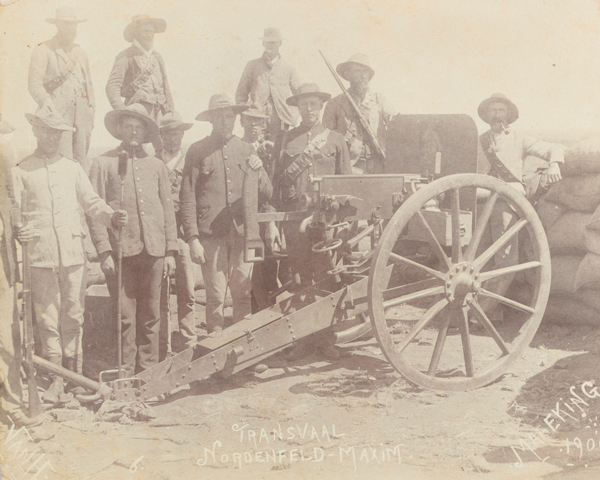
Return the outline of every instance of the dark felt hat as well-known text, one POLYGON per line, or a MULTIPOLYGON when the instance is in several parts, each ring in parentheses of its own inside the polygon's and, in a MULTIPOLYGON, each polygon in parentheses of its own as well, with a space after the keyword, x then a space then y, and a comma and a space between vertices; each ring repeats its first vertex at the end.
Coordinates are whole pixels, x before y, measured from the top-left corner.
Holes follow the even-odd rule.
POLYGON ((151 17, 150 15, 144 14, 133 16, 131 23, 127 25, 124 31, 123 36, 127 42, 133 42, 135 35, 135 31, 138 26, 144 24, 149 23, 153 25, 156 33, 164 33, 166 29, 166 21, 163 19, 151 17))
POLYGON ((314 96, 320 98, 324 103, 331 99, 331 95, 327 93, 320 91, 318 85, 313 83, 303 83, 298 88, 298 93, 286 99, 286 104, 293 106, 298 106, 298 101, 303 98, 314 96))
POLYGON ((64 118, 54 111, 48 108, 41 108, 34 114, 26 113, 25 116, 31 125, 44 128, 50 128, 55 130, 68 131, 74 132, 76 129, 64 122, 64 118))
POLYGON ((143 121, 146 125, 146 135, 142 143, 149 143, 156 139, 159 134, 159 128, 152 118, 149 117, 146 110, 142 105, 135 103, 123 108, 110 111, 106 114, 104 121, 106 128, 112 136, 119 140, 122 140, 118 133, 118 124, 123 116, 129 116, 137 118, 143 121))
POLYGON ((249 109, 249 105, 237 105, 225 94, 214 94, 210 99, 208 109, 202 112, 195 117, 197 121, 211 121, 211 115, 213 112, 227 108, 232 108, 235 114, 238 114, 244 111, 249 109))
POLYGON ((161 118, 159 127, 161 132, 165 131, 174 130, 179 130, 186 131, 190 129, 193 125, 193 123, 189 123, 183 122, 181 115, 177 112, 168 112, 161 118))

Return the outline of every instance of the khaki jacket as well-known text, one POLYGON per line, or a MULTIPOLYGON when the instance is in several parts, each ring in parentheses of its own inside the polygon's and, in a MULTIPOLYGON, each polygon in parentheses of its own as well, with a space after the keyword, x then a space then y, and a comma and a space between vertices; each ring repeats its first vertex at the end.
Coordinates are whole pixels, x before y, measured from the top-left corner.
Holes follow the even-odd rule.
POLYGON ((97 195, 83 169, 78 162, 58 155, 51 160, 35 153, 24 159, 13 168, 13 176, 16 202, 20 205, 22 189, 27 189, 27 204, 22 208, 24 221, 31 222, 40 230, 40 235, 29 243, 30 262, 32 267, 53 268, 74 266, 85 263, 83 240, 85 234, 81 219, 79 208, 81 207, 87 216, 98 223, 102 223, 106 228, 110 227, 113 210, 97 195))

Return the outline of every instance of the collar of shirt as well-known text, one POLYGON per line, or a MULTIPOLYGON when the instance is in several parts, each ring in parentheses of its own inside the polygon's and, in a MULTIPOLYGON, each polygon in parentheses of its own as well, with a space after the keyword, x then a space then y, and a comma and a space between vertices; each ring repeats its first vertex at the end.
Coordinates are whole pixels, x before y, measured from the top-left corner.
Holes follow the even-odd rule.
POLYGON ((48 163, 53 163, 59 160, 59 159, 63 157, 58 153, 51 157, 49 157, 45 155, 38 149, 36 149, 33 155, 38 158, 45 160, 48 163))
POLYGON ((317 121, 312 127, 308 127, 308 126, 302 123, 297 127, 298 130, 300 134, 308 134, 309 138, 309 142, 310 141, 310 137, 313 137, 319 134, 325 130, 325 128, 320 121, 317 121))
POLYGON ((281 57, 279 54, 273 59, 272 60, 265 54, 267 53, 263 53, 263 58, 266 63, 272 68, 274 65, 281 57))
MULTIPOLYGON (((137 147, 133 153, 134 153, 136 159, 144 158, 148 156, 148 153, 144 150, 142 145, 141 145, 137 147)), ((124 143, 122 143, 119 148, 118 150, 119 152, 124 151, 128 153, 128 155, 130 151, 129 148, 124 145, 124 143)))
POLYGON ((490 147, 492 150, 497 152, 500 145, 509 142, 514 142, 514 131, 510 130, 506 133, 503 132, 497 133, 490 129, 488 133, 490 141, 490 147))
POLYGON ((183 162, 180 162, 183 153, 180 148, 175 154, 171 154, 167 151, 164 148, 161 152, 160 156, 165 163, 168 170, 173 171, 181 172, 183 169, 183 162))
POLYGON ((150 58, 153 52, 153 48, 152 48, 149 50, 145 50, 143 46, 141 45, 137 39, 134 39, 132 43, 133 43, 133 45, 139 49, 145 57, 150 58))

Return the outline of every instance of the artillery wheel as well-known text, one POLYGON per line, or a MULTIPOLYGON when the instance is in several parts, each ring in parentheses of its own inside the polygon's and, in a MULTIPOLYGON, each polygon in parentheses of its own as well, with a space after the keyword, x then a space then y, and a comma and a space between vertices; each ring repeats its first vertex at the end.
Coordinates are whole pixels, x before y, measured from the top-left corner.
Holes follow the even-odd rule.
POLYGON ((550 253, 544 230, 534 209, 527 200, 512 187, 493 177, 475 174, 460 174, 444 177, 425 186, 406 200, 393 216, 383 233, 374 255, 368 282, 369 314, 381 349, 393 366, 407 379, 426 388, 460 391, 484 386, 498 379, 523 352, 531 341, 542 319, 550 291, 550 253), (410 221, 418 223, 437 260, 429 266, 418 263, 394 252, 394 247, 406 232, 410 221), (425 218, 423 207, 432 199, 448 206, 451 219, 451 247, 443 247, 425 218), (461 241, 460 197, 475 190, 488 194, 475 223, 471 239, 461 241), (520 301, 486 290, 490 280, 517 274, 529 276, 530 291, 525 300, 520 301), (525 240, 530 248, 519 248, 521 255, 529 254, 516 265, 495 268, 495 261, 511 243, 525 240), (487 233, 490 219, 498 218, 498 211, 508 207, 513 219, 506 232, 493 243, 487 233), (413 284, 396 286, 393 273, 400 266, 409 266, 423 278, 413 284), (490 322, 491 302, 505 305, 512 321, 499 323, 490 322))

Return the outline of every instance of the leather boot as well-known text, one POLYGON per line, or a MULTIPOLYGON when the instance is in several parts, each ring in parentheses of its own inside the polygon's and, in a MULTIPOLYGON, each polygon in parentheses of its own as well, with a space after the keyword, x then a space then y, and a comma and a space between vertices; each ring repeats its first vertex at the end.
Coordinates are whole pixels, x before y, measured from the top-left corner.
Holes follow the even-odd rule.
POLYGON ((54 377, 54 380, 49 389, 44 392, 41 397, 41 400, 46 403, 54 404, 58 403, 60 395, 64 393, 64 385, 62 377, 54 377))

